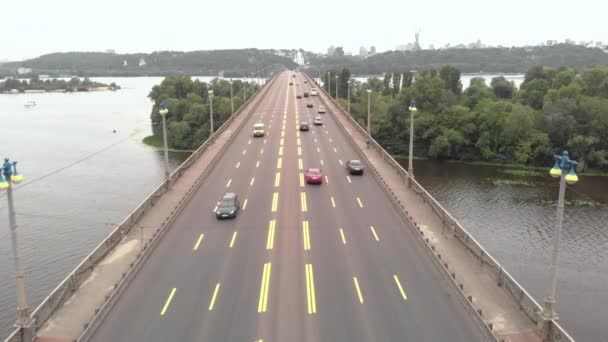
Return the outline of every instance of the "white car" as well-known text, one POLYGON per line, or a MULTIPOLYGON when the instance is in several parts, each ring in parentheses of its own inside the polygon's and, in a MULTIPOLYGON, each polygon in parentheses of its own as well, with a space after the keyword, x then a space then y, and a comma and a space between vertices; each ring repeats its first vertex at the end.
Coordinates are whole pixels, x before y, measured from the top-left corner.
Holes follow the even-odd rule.
POLYGON ((312 96, 317 96, 318 94, 316 89, 311 89, 310 94, 312 96))
POLYGON ((320 125, 324 124, 322 122, 322 118, 318 115, 314 118, 314 125, 320 125))

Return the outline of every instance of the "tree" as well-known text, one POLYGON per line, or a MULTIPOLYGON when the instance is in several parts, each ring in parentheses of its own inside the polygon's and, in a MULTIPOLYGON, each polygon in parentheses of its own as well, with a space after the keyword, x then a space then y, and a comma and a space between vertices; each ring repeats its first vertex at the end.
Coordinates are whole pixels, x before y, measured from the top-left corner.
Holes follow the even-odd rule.
POLYGON ((486 84, 484 79, 480 77, 476 77, 471 79, 469 87, 464 91, 464 96, 463 101, 465 105, 472 109, 480 102, 484 99, 493 99, 495 96, 491 90, 486 84))
POLYGON ((491 82, 491 86, 494 93, 497 98, 502 99, 512 99, 514 93, 516 88, 515 87, 514 82, 506 80, 503 76, 499 76, 493 78, 491 82))
POLYGON ((408 88, 412 85, 413 79, 413 75, 411 71, 407 71, 402 74, 403 75, 402 86, 401 90, 408 88))
POLYGON ((401 74, 399 73, 393 73, 392 78, 392 87, 393 91, 392 94, 393 97, 400 92, 401 82, 401 74))
POLYGON ((445 65, 440 69, 439 74, 440 78, 445 81, 445 89, 451 91, 458 96, 462 91, 462 84, 460 80, 460 75, 461 77, 460 71, 456 68, 450 65, 445 65))
POLYGON ((392 73, 387 73, 389 72, 385 73, 383 81, 383 87, 382 94, 386 96, 387 95, 391 94, 392 91, 391 86, 392 80, 391 82, 392 77, 392 73))
POLYGON ((349 70, 347 68, 343 68, 340 74, 339 79, 339 95, 343 98, 347 98, 348 94, 348 85, 350 81, 351 74, 349 70))
POLYGON ((545 96, 549 89, 549 82, 544 79, 532 79, 531 81, 523 83, 520 91, 523 102, 528 105, 535 109, 543 109, 543 100, 545 96))

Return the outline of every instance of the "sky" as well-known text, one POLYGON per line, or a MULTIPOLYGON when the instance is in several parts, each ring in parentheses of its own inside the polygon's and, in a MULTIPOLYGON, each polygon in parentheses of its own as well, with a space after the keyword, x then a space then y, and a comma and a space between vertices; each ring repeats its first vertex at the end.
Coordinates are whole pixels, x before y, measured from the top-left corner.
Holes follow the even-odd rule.
POLYGON ((307 0, 295 2, 280 0, 161 1, 155 0, 112 0, 94 1, 72 0, 0 0, 2 16, 0 34, 0 61, 28 59, 52 52, 114 50, 119 53, 151 52, 161 50, 174 50, 185 51, 236 48, 300 48, 316 52, 326 52, 330 45, 343 46, 346 51, 358 53, 360 46, 376 46, 378 51, 393 50, 399 45, 414 41, 414 31, 420 30, 420 42, 424 49, 431 43, 437 48, 449 43, 453 45, 481 40, 483 44, 510 46, 535 45, 550 39, 563 41, 567 38, 608 42, 608 26, 605 22, 608 2, 599 0, 511 0, 507 2, 482 0, 422 0, 417 2, 398 0, 377 0, 369 2, 358 0, 307 0))

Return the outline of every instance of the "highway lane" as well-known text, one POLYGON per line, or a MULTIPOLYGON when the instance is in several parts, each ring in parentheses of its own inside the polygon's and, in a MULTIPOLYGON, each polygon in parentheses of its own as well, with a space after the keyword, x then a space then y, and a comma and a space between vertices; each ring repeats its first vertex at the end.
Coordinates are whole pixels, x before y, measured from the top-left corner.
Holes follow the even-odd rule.
POLYGON ((296 77, 300 87, 286 85, 292 79, 290 71, 279 76, 269 94, 235 139, 223 157, 145 264, 94 336, 95 341, 401 341, 484 340, 481 335, 420 246, 412 232, 405 226, 385 195, 370 175, 347 178, 343 163, 356 155, 329 114, 323 116, 323 127, 311 127, 311 132, 298 132, 297 123, 302 118, 312 124, 313 111, 305 108, 305 103, 312 100, 317 108, 319 99, 314 97, 295 100, 295 93, 307 88, 302 75, 296 77), (247 205, 236 220, 217 221, 211 211, 226 190, 236 191, 247 205), (321 166, 328 182, 320 186, 301 185, 300 176, 304 167, 321 166), (251 139, 251 126, 258 121, 264 121, 268 132, 267 138, 251 139))

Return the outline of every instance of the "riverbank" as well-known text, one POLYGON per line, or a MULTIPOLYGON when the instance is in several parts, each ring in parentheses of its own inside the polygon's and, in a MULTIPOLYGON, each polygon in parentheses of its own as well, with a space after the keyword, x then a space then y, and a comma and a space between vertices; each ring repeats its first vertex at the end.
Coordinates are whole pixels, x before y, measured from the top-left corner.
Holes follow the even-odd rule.
POLYGON ((115 91, 121 88, 119 87, 102 86, 102 87, 83 88, 63 89, 55 89, 51 90, 41 89, 31 89, 25 90, 13 89, 6 91, 0 93, 6 95, 16 94, 41 93, 61 93, 84 92, 88 92, 111 91, 115 91))
MULTIPOLYGON (((161 137, 153 135, 150 135, 141 140, 144 144, 155 149, 156 150, 162 150, 164 149, 164 145, 163 140, 161 137)), ((167 150, 172 152, 176 152, 191 153, 195 151, 193 150, 184 150, 172 148, 171 147, 167 150)))

